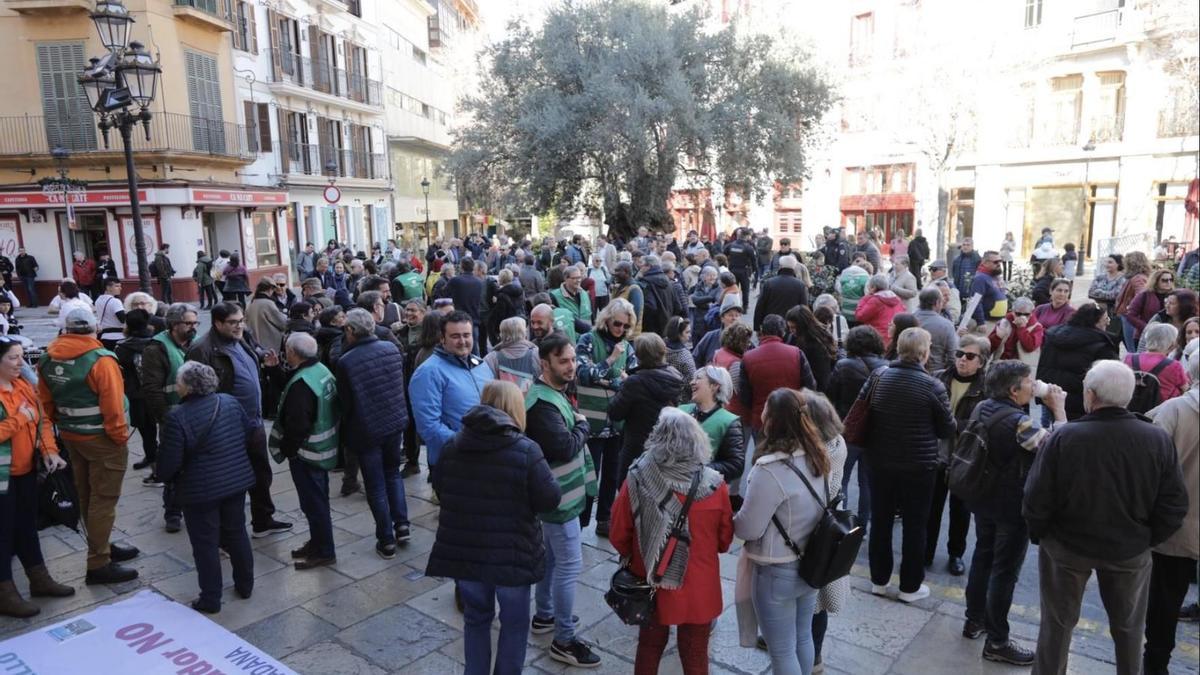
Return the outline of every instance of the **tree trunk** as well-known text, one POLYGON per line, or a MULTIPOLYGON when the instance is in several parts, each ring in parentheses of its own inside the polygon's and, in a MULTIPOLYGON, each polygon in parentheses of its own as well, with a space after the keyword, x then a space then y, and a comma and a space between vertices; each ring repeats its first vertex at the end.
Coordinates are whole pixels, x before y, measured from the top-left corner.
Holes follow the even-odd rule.
POLYGON ((945 185, 945 181, 943 172, 938 172, 937 176, 938 186, 938 209, 937 246, 935 250, 941 255, 946 255, 945 259, 948 266, 952 258, 951 246, 958 241, 956 236, 947 237, 947 229, 952 226, 948 221, 948 212, 949 192, 945 185))

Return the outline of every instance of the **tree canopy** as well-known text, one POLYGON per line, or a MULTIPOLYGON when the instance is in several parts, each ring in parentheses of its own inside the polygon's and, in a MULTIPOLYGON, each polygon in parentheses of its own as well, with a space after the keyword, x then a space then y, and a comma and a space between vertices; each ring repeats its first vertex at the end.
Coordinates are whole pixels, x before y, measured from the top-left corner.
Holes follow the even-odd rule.
POLYGON ((518 21, 510 25, 506 39, 486 47, 479 91, 461 102, 467 123, 457 131, 448 167, 469 205, 513 212, 602 213, 611 231, 627 233, 642 225, 661 231, 673 227, 666 203, 675 186, 731 188, 762 198, 774 182, 806 177, 806 157, 819 121, 830 106, 832 90, 804 53, 784 49, 768 36, 742 34, 735 25, 707 33, 700 13, 683 13, 640 0, 602 0, 563 4, 551 10, 538 30, 518 21))

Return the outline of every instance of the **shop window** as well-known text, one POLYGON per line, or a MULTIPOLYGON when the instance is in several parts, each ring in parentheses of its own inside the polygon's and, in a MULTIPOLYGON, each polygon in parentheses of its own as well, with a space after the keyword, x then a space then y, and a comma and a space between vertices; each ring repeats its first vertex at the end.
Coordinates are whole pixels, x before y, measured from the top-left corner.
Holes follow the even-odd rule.
POLYGON ((275 266, 280 264, 273 214, 266 212, 253 212, 252 219, 257 262, 259 267, 275 266))

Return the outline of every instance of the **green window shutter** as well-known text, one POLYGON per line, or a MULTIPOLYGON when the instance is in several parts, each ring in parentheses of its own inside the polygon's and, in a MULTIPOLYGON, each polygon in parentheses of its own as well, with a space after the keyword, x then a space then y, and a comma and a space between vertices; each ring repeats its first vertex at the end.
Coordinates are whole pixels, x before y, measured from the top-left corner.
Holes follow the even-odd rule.
POLYGON ((45 150, 61 147, 71 150, 94 150, 97 146, 95 120, 87 102, 86 96, 78 84, 76 79, 85 66, 84 43, 53 43, 37 45, 37 56, 47 145, 45 150))
POLYGON ((189 108, 192 118, 193 150, 218 154, 225 154, 226 142, 224 136, 224 120, 221 108, 220 87, 216 58, 199 53, 185 50, 185 62, 189 108))

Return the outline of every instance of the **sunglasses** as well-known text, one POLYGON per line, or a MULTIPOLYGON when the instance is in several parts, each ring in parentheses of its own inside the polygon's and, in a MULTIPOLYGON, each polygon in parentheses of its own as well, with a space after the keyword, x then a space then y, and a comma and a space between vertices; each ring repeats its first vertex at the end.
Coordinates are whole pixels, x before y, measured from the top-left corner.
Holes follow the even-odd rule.
POLYGON ((981 358, 981 354, 967 352, 960 350, 956 350, 954 354, 956 359, 960 359, 964 358, 969 361, 973 361, 981 358))
POLYGON ((617 328, 628 328, 632 326, 632 323, 627 323, 616 321, 610 321, 610 326, 617 328))
POLYGON ((1032 313, 1014 312, 1014 315, 1018 317, 1030 317, 1032 313))
POLYGON ((286 288, 288 284, 284 283, 280 283, 275 285, 278 288, 286 288))

